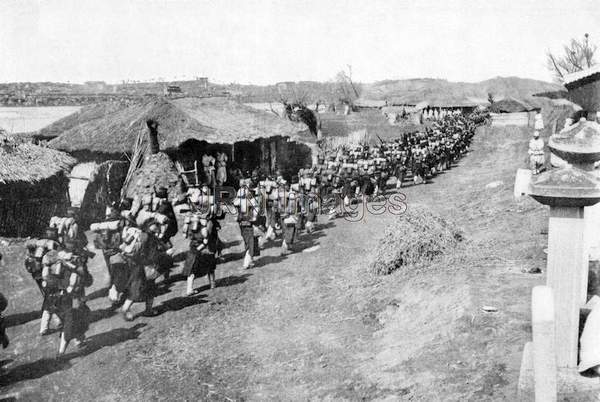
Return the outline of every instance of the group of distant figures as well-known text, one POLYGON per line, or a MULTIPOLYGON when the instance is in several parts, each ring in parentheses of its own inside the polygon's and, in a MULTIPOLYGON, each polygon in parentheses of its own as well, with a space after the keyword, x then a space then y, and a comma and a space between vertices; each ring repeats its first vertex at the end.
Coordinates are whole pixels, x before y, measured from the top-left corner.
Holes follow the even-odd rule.
POLYGON ((65 217, 53 217, 41 238, 28 242, 25 266, 39 289, 43 298, 40 335, 50 334, 52 324, 60 335, 58 355, 62 357, 71 341, 81 347, 85 346, 90 313, 86 291, 95 281, 88 269, 88 262, 95 254, 89 249, 102 252, 108 275, 108 298, 113 309, 118 309, 126 321, 135 319, 130 307, 136 302, 145 303, 144 316, 155 316, 157 312, 153 305, 157 290, 169 282, 174 261, 173 237, 180 231, 189 242, 181 272, 186 279, 186 296, 195 295, 194 280, 206 276, 211 289, 216 287, 215 272, 225 246, 218 233, 227 214, 235 215, 244 244, 243 270, 252 268, 266 244, 280 238, 282 255, 294 252, 298 234, 303 230, 309 235, 315 230, 319 214, 328 214, 328 220, 347 214, 345 206, 385 195, 391 177, 395 178, 397 188, 404 186, 408 180, 418 185, 450 167, 467 152, 475 131, 475 124, 460 114, 449 114, 424 131, 407 134, 393 141, 382 142, 376 146, 343 147, 320 155, 316 164, 310 168, 300 169, 297 176, 285 178, 278 172, 272 175, 261 173, 259 169, 249 172, 237 181, 231 197, 223 197, 222 185, 227 181, 226 167, 227 157, 223 154, 203 157, 200 184, 193 188, 181 176, 176 188, 159 187, 151 191, 107 206, 104 221, 89 225, 94 236, 92 249, 81 225, 78 208, 69 208, 65 217))
POLYGON ((440 120, 444 119, 447 115, 458 115, 462 114, 461 109, 453 109, 435 108, 431 108, 427 107, 429 108, 423 109, 422 114, 423 120, 440 120))

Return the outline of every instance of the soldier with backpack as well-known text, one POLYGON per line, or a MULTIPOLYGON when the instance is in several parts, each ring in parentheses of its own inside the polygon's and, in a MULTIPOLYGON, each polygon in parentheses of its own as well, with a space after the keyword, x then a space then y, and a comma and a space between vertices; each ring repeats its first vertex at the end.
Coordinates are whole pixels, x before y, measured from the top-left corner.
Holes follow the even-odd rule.
POLYGON ((130 211, 123 211, 124 222, 124 226, 122 234, 122 242, 119 248, 127 270, 127 276, 123 291, 125 299, 121 309, 121 313, 126 321, 132 321, 134 317, 130 310, 131 307, 134 302, 142 302, 146 301, 146 278, 143 265, 139 263, 145 248, 143 242, 146 236, 142 236, 143 232, 137 227, 135 218, 130 211))
POLYGON ((122 233, 124 226, 123 221, 116 206, 113 205, 106 208, 105 217, 105 221, 90 225, 90 230, 96 233, 96 237, 94 241, 95 248, 102 251, 108 272, 109 279, 108 288, 109 286, 108 298, 114 304, 118 303, 120 294, 124 291, 128 273, 126 262, 120 253, 119 247, 121 243, 122 233))
POLYGON ((186 295, 189 296, 194 293, 193 285, 195 278, 207 275, 211 290, 216 286, 215 276, 216 262, 215 254, 217 250, 216 231, 212 220, 208 212, 194 212, 191 216, 187 217, 184 229, 186 238, 190 240, 189 248, 182 273, 187 279, 186 295))
POLYGON ((49 310, 47 301, 48 297, 47 291, 43 285, 43 259, 46 254, 52 251, 58 251, 61 247, 58 241, 58 230, 49 226, 45 231, 45 235, 39 239, 31 241, 26 245, 28 252, 25 261, 26 270, 30 273, 40 290, 43 298, 42 309, 42 314, 40 324, 40 335, 44 336, 50 333, 49 327, 52 316, 57 320, 56 324, 57 328, 61 326, 60 318, 49 310))
POLYGON ((43 258, 42 283, 46 293, 44 304, 44 312, 51 314, 56 314, 62 320, 62 327, 60 330, 60 341, 59 345, 58 356, 63 356, 69 343, 74 337, 73 314, 73 300, 80 278, 77 271, 67 261, 68 257, 56 250, 52 250, 45 254, 43 258))
POLYGON ((255 226, 257 223, 259 212, 259 206, 250 188, 251 184, 250 179, 240 181, 240 188, 237 193, 233 203, 237 207, 238 213, 237 219, 240 229, 241 235, 245 245, 245 254, 242 269, 250 269, 254 264, 254 257, 259 256, 260 252, 255 226))

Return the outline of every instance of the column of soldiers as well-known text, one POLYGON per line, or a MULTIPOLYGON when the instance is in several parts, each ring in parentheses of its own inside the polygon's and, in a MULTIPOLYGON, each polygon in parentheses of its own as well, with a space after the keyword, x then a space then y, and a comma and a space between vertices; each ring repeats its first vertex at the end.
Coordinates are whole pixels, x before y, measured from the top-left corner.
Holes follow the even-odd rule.
MULTIPOLYGON (((322 198, 327 194, 334 193, 347 205, 354 199, 362 197, 373 198, 384 193, 389 179, 394 176, 397 188, 403 187, 409 178, 415 184, 422 184, 435 175, 450 168, 463 155, 467 152, 475 131, 475 126, 469 119, 459 115, 448 115, 423 132, 408 133, 392 141, 382 141, 376 146, 363 145, 350 148, 343 148, 320 157, 318 163, 312 169, 300 171, 301 176, 316 180, 322 198)), ((337 215, 339 210, 331 215, 337 215)))
MULTIPOLYGON (((298 233, 303 230, 310 234, 314 231, 318 215, 324 212, 323 200, 331 195, 336 200, 330 211, 330 220, 343 213, 342 206, 362 197, 371 198, 384 194, 390 177, 396 177, 396 187, 401 188, 412 175, 412 182, 419 185, 439 172, 447 169, 467 151, 475 130, 473 123, 460 115, 448 115, 425 131, 407 134, 393 141, 382 142, 376 146, 360 146, 349 149, 340 149, 323 156, 315 166, 300 171, 288 180, 279 172, 264 176, 257 170, 241 178, 230 206, 234 207, 244 247, 242 269, 251 269, 263 246, 281 236, 281 255, 293 253, 298 233)), ((172 266, 174 249, 171 239, 179 231, 174 206, 184 206, 178 209, 184 214, 183 236, 190 242, 182 272, 186 279, 186 295, 194 295, 194 279, 207 276, 211 290, 216 287, 215 271, 224 247, 218 235, 226 212, 224 202, 215 198, 215 188, 227 182, 226 159, 221 154, 215 169, 205 169, 199 187, 188 189, 182 179, 177 187, 179 194, 170 198, 166 187, 155 189, 152 193, 123 200, 119 205, 107 206, 104 221, 91 224, 95 248, 102 252, 108 274, 109 300, 128 322, 134 319, 131 309, 132 303, 145 302, 144 316, 153 316, 157 314, 153 304, 158 278, 162 276, 165 284, 172 266)), ((93 279, 87 269, 87 260, 94 255, 87 248, 88 242, 79 223, 76 208, 69 208, 66 217, 53 217, 43 237, 28 243, 25 267, 31 274, 43 297, 40 334, 49 334, 52 318, 60 334, 59 355, 64 354, 69 341, 84 346, 87 315, 85 288, 91 286, 93 279)))

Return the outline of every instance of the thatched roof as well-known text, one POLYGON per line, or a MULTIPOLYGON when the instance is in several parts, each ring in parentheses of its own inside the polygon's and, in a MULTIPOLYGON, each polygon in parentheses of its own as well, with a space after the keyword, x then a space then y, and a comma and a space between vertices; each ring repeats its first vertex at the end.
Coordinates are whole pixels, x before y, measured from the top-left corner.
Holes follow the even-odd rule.
POLYGON ((517 100, 513 98, 508 98, 506 99, 500 100, 493 103, 490 108, 490 112, 495 113, 510 113, 525 112, 540 109, 528 104, 524 101, 517 100))
POLYGON ((280 118, 271 113, 262 112, 238 102, 221 98, 179 98, 171 102, 201 124, 215 130, 212 136, 205 138, 197 138, 213 143, 233 143, 241 141, 250 141, 260 138, 266 138, 274 136, 280 136, 297 137, 300 132, 308 130, 305 124, 296 123, 280 118))
POLYGON ((78 111, 58 120, 43 128, 35 132, 23 134, 35 138, 42 140, 50 140, 57 137, 66 131, 76 126, 82 122, 93 121, 91 120, 100 119, 107 115, 115 112, 125 107, 134 101, 122 100, 124 101, 113 101, 90 105, 82 108, 78 111))
POLYGON ((31 144, 18 144, 7 140, 0 148, 0 184, 7 184, 21 182, 35 183, 51 177, 62 171, 66 171, 76 163, 75 159, 65 153, 31 144))
POLYGON ((387 102, 384 100, 377 100, 361 98, 359 98, 354 101, 354 106, 364 108, 381 108, 387 105, 387 102))
POLYGON ((274 136, 296 136, 305 127, 227 99, 219 98, 186 98, 172 99, 159 98, 149 101, 132 104, 115 111, 108 110, 106 114, 98 118, 85 119, 83 113, 77 118, 78 122, 49 143, 50 147, 70 152, 83 151, 111 154, 132 152, 139 130, 147 130, 146 121, 152 120, 158 123, 158 134, 160 149, 164 151, 176 149, 187 140, 194 139, 211 143, 230 143, 274 136))

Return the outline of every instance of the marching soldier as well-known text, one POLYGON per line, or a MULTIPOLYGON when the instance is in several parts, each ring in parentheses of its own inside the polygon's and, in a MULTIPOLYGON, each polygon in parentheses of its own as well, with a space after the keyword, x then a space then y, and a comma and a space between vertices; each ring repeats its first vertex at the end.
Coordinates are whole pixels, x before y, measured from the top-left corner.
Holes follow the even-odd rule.
POLYGON ((215 252, 216 254, 216 232, 213 223, 208 212, 196 212, 186 218, 186 223, 184 227, 185 233, 185 237, 190 240, 189 248, 182 273, 187 277, 187 282, 186 295, 189 296, 194 293, 193 287, 194 279, 201 276, 207 275, 210 287, 213 290, 216 286, 215 276, 216 264, 215 252))
POLYGON ((59 316, 53 313, 49 307, 49 295, 44 285, 43 272, 44 267, 43 260, 46 254, 53 251, 57 251, 61 248, 58 240, 58 229, 49 226, 45 231, 44 237, 27 245, 28 253, 25 262, 26 268, 36 282, 43 296, 42 310, 42 314, 40 322, 40 335, 43 336, 49 334, 49 327, 52 317, 56 318, 58 329, 62 324, 59 316))
POLYGON ((249 180, 243 180, 240 184, 240 188, 237 193, 234 203, 238 210, 238 222, 240 229, 241 235, 244 241, 245 247, 245 254, 242 269, 250 269, 254 264, 254 257, 260 256, 260 250, 258 244, 258 237, 255 233, 255 226, 257 223, 259 208, 255 198, 250 189, 251 184, 249 180))
POLYGON ((105 221, 100 223, 95 223, 90 226, 90 230, 96 233, 96 237, 94 243, 96 249, 102 250, 104 259, 108 272, 109 281, 108 284, 109 289, 108 298, 114 304, 118 303, 120 294, 125 290, 128 276, 128 271, 126 262, 120 253, 120 248, 124 226, 124 222, 121 217, 117 208, 113 205, 106 208, 105 217, 105 221))
POLYGON ((76 270, 73 270, 62 261, 58 251, 52 250, 45 254, 43 258, 42 283, 45 290, 44 311, 50 314, 55 314, 61 319, 62 327, 60 330, 60 340, 58 352, 59 357, 64 355, 69 342, 74 338, 73 313, 73 293, 76 289, 77 283, 79 279, 76 270))

